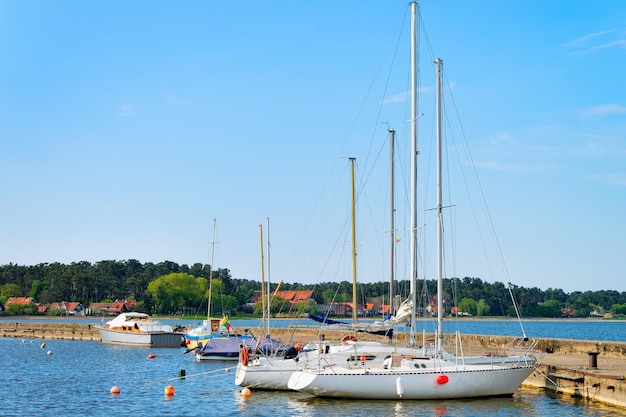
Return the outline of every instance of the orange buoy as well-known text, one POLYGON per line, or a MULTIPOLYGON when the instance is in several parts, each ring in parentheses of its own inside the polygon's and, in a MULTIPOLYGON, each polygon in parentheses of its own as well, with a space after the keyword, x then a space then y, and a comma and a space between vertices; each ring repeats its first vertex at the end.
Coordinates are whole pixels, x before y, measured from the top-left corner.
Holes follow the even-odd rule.
POLYGON ((244 397, 249 397, 251 394, 250 388, 244 387, 241 392, 241 395, 244 397))
POLYGON ((164 392, 166 396, 173 396, 175 392, 175 388, 171 385, 167 385, 169 386, 166 386, 164 392))
POLYGON ((439 375, 436 380, 437 384, 443 385, 449 382, 449 379, 447 375, 439 375))
POLYGON ((157 356, 153 353, 150 353, 147 358, 149 359, 153 359, 157 356))
POLYGON ((121 391, 119 387, 117 386, 113 386, 110 390, 110 394, 111 394, 115 395, 120 394, 121 391))
POLYGON ((363 353, 360 358, 360 359, 363 364, 366 360, 366 355, 363 353))

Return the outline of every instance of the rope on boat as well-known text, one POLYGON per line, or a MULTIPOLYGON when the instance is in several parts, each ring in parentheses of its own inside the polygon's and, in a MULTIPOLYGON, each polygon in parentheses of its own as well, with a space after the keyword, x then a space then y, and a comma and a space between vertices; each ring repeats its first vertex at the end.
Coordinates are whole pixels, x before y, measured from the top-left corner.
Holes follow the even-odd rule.
POLYGON ((171 381, 192 377, 218 373, 219 372, 229 372, 234 368, 230 365, 229 367, 198 373, 175 377, 146 382, 142 383, 141 386, 143 386, 171 381))
MULTIPOLYGON (((583 389, 588 390, 594 388, 599 389, 599 385, 593 385, 589 386, 585 384, 581 385, 577 385, 567 386, 560 384, 548 374, 544 373, 539 367, 535 365, 534 367, 537 372, 541 375, 548 381, 554 385, 554 389, 557 393, 561 392, 562 394, 563 389, 576 389, 581 390, 583 389)), ((559 379, 558 377, 555 379, 559 379)))

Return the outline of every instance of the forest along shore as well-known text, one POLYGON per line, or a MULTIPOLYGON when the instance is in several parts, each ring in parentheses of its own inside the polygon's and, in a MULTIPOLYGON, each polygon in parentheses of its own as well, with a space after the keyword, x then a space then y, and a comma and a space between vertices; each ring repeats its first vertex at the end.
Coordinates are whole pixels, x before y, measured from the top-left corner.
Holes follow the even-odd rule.
MULTIPOLYGON (((535 349, 535 355, 538 360, 537 370, 523 382, 524 386, 554 391, 559 393, 592 401, 596 401, 626 409, 626 343, 540 338, 535 349)), ((62 323, 28 323, 2 321, 0 325, 0 337, 9 338, 31 339, 100 341, 100 336, 94 324, 62 323)), ((513 338, 508 336, 462 335, 461 340, 463 351, 467 356, 488 355, 493 357, 504 353, 504 349, 513 338)), ((272 330, 272 337, 286 343, 305 343, 318 340, 320 336, 319 329, 280 328, 272 330)), ((339 342, 346 333, 342 331, 323 330, 324 340, 339 342)), ((384 341, 380 336, 358 333, 359 340, 384 341)), ((408 334, 396 333, 395 344, 402 345, 408 343, 408 334)), ((456 348, 451 341, 447 348, 454 353, 456 348)), ((427 342, 434 339, 434 334, 426 334, 427 342)), ((255 329, 252 333, 258 336, 260 331, 255 329)))

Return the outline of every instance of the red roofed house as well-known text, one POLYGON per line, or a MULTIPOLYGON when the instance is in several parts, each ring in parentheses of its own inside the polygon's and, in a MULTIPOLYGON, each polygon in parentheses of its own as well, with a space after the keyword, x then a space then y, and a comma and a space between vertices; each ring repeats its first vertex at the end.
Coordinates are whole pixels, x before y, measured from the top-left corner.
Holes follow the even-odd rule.
POLYGON ((135 300, 116 300, 112 303, 91 303, 85 313, 89 315, 118 315, 121 313, 130 311, 139 303, 135 300))
POLYGON ((390 314, 391 308, 392 307, 388 304, 384 304, 380 306, 379 310, 379 314, 385 315, 390 314))
POLYGON ((5 303, 5 306, 8 307, 11 305, 32 306, 36 308, 34 312, 41 314, 47 313, 47 307, 35 302, 33 297, 9 297, 5 303))
POLYGON ((313 297, 313 293, 312 289, 307 291, 279 291, 275 294, 287 301, 291 304, 296 304, 296 303, 310 300, 315 303, 315 299, 313 297))
POLYGON ((8 306, 12 304, 21 305, 26 305, 35 304, 33 297, 9 297, 5 303, 5 306, 8 306))
POLYGON ((64 302, 54 302, 49 305, 49 309, 54 310, 62 310, 68 315, 84 315, 84 309, 81 303, 77 302, 68 302, 62 301, 64 302))
POLYGON ((121 313, 129 311, 124 302, 118 302, 114 303, 93 303, 88 306, 87 314, 94 315, 118 315, 121 313))

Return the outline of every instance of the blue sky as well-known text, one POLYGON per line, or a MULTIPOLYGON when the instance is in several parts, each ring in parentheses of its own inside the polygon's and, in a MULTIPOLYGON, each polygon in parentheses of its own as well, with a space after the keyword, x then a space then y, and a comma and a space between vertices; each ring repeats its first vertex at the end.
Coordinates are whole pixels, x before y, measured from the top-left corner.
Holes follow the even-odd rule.
MULTIPOLYGON (((398 280, 407 278, 407 148, 408 36, 407 1, 224 2, 210 1, 165 2, 43 1, 4 0, 0 2, 0 132, 0 264, 34 265, 40 263, 136 259, 142 262, 172 261, 182 264, 210 263, 213 219, 218 219, 214 267, 230 269, 234 278, 260 279, 259 225, 270 219, 270 280, 305 283, 350 280, 349 203, 349 157, 357 157, 358 277, 363 282, 388 281, 388 126, 398 131, 397 174, 398 280)), ((479 238, 459 237, 447 256, 455 261, 446 274, 541 288, 562 288, 565 292, 608 289, 626 291, 624 246, 626 189, 626 3, 615 1, 483 1, 439 0, 420 3, 424 24, 420 78, 420 177, 428 178, 420 189, 424 274, 432 279, 430 227, 433 167, 430 161, 433 111, 432 56, 443 58, 447 87, 460 123, 447 123, 469 146, 505 266, 495 267, 476 252, 485 245, 479 238)), ((458 234, 471 230, 460 225, 473 217, 469 203, 451 194, 445 201, 458 234)))

